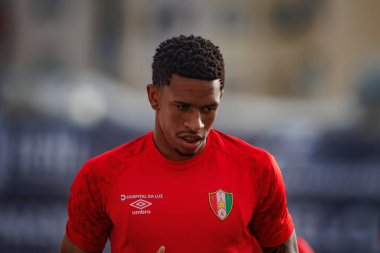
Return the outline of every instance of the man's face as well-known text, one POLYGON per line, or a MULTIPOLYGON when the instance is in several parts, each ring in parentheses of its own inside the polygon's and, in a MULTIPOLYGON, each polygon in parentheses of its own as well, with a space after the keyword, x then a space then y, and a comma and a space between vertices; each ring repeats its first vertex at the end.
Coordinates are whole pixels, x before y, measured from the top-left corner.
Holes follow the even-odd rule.
POLYGON ((219 80, 209 81, 186 78, 173 74, 169 85, 162 85, 156 88, 152 85, 148 85, 148 92, 149 100, 153 108, 156 108, 156 114, 154 134, 154 140, 156 145, 160 151, 167 159, 179 161, 187 159, 194 156, 203 150, 206 144, 206 138, 215 120, 222 93, 219 80))

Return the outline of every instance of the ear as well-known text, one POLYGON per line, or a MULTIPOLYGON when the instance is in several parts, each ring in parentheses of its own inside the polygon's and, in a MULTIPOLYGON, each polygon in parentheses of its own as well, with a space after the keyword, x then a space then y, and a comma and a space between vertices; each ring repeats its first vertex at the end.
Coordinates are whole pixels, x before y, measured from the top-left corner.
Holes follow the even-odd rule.
POLYGON ((147 93, 149 102, 151 106, 154 110, 158 110, 160 106, 159 103, 160 92, 159 87, 157 87, 152 84, 148 84, 147 87, 147 93))

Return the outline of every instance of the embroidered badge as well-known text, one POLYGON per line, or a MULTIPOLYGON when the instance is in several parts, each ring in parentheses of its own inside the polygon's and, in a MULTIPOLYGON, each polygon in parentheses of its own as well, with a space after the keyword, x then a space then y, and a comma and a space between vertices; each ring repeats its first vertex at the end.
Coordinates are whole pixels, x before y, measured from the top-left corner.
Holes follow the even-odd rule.
POLYGON ((224 192, 223 190, 219 189, 218 191, 210 193, 208 193, 209 197, 209 202, 212 209, 214 213, 220 220, 224 221, 231 212, 233 204, 233 194, 231 193, 224 192))

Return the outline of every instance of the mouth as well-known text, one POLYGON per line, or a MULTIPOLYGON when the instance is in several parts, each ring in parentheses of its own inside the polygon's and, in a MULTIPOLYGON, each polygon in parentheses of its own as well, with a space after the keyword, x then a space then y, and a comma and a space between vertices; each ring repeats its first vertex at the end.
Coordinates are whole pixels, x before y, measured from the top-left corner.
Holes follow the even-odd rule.
POLYGON ((191 134, 185 133, 187 134, 183 134, 179 135, 179 137, 181 144, 185 150, 192 151, 196 151, 202 144, 205 138, 201 135, 197 134, 191 134))

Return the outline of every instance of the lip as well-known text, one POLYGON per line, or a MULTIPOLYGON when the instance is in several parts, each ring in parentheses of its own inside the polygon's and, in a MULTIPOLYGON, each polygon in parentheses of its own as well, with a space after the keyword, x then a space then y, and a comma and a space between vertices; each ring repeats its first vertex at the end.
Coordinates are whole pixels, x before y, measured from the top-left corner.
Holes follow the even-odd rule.
POLYGON ((195 151, 200 148, 205 138, 200 135, 196 134, 182 134, 178 136, 180 137, 179 138, 181 146, 186 150, 191 151, 195 151))

